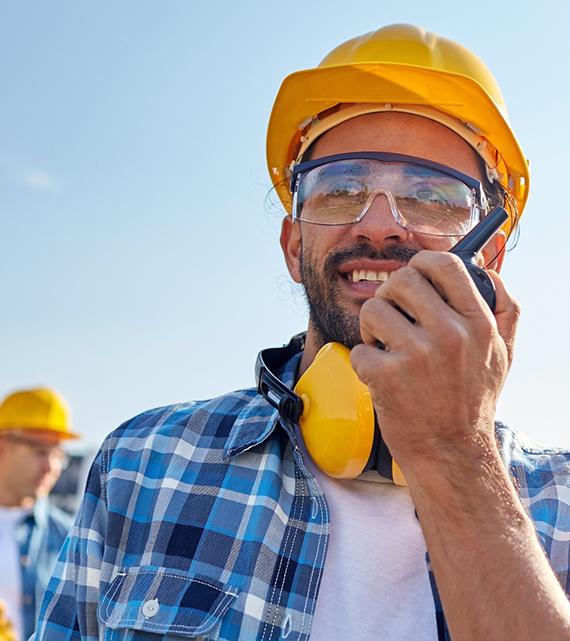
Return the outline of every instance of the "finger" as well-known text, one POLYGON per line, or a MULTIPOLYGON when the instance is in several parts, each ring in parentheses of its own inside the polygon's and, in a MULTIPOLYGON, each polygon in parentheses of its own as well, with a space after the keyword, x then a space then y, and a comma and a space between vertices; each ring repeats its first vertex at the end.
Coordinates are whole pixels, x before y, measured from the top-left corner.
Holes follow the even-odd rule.
POLYGON ((512 363, 513 358, 515 337, 520 315, 520 307, 518 303, 510 294, 498 274, 492 270, 488 270, 487 273, 493 281, 496 291, 496 298, 495 315, 498 331, 506 346, 508 354, 509 368, 512 363))
POLYGON ((490 309, 478 291, 462 260, 453 254, 440 252, 422 251, 415 255, 410 261, 409 266, 414 268, 428 280, 446 303, 450 307, 463 317, 480 317, 482 313, 487 316, 491 315, 490 309))
POLYGON ((389 378, 386 374, 386 368, 388 364, 395 356, 388 351, 383 351, 370 345, 360 344, 352 348, 350 355, 351 364, 360 381, 373 390, 379 379, 385 381, 389 378))
POLYGON ((386 282, 376 292, 376 297, 389 301, 417 321, 420 326, 430 329, 441 325, 442 319, 447 318, 452 322, 456 322, 459 317, 447 304, 445 293, 444 298, 427 277, 412 266, 409 265, 394 272, 386 282))
POLYGON ((375 297, 366 301, 361 308, 360 319, 361 335, 364 343, 375 347, 379 340, 389 349, 396 349, 403 343, 410 341, 413 335, 414 322, 412 318, 406 316, 400 311, 388 300, 379 297, 375 297))

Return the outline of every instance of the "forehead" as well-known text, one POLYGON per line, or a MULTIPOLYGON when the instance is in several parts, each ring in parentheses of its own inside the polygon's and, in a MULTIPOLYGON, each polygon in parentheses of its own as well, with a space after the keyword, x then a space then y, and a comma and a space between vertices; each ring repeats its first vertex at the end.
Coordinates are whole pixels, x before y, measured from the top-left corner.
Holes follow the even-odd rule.
POLYGON ((418 157, 437 162, 462 172, 480 180, 482 179, 481 160, 469 144, 453 131, 439 123, 417 115, 398 113, 383 113, 365 114, 344 122, 326 132, 314 142, 310 150, 310 158, 314 159, 335 154, 364 151, 375 151, 397 153, 418 157))

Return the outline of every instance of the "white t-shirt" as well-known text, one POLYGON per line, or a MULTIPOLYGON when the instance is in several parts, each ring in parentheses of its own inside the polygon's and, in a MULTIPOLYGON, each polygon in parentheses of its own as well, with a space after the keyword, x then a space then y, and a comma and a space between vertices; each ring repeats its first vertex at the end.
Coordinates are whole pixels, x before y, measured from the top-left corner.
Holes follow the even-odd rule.
POLYGON ((30 510, 26 508, 0 506, 0 598, 4 603, 4 614, 11 622, 14 628, 16 639, 23 639, 22 575, 20 561, 20 551, 16 536, 16 529, 19 523, 23 520, 30 510))
POLYGON ((339 480, 329 477, 318 468, 306 452, 299 433, 298 438, 307 466, 319 481, 329 505, 331 526, 330 542, 311 632, 311 641, 329 641, 333 639, 356 639, 380 641, 437 641, 437 628, 434 603, 426 563, 426 543, 408 489, 384 482, 376 472, 369 472, 354 480, 339 480))

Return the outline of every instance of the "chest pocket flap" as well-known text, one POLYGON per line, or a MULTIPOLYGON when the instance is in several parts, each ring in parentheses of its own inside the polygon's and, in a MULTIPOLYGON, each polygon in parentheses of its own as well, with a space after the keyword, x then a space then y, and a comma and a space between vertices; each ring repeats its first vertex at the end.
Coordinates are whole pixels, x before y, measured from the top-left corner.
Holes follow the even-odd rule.
POLYGON ((199 636, 208 633, 227 610, 230 604, 237 596, 238 590, 229 589, 213 579, 196 576, 192 578, 167 571, 139 568, 130 568, 118 574, 109 586, 98 607, 98 617, 103 625, 114 630, 125 629, 140 630, 162 635, 173 634, 192 636, 199 636))

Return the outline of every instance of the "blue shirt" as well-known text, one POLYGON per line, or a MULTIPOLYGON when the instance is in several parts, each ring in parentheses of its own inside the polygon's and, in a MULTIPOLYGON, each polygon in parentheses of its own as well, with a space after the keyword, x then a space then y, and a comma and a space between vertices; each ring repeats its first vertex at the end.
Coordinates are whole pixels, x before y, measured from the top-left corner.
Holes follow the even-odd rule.
MULTIPOLYGON (((326 500, 316 480, 306 469, 294 435, 294 426, 280 421, 276 412, 253 390, 241 390, 210 401, 183 404, 149 411, 122 425, 106 439, 93 465, 77 521, 62 550, 43 602, 37 639, 58 641, 75 640, 149 640, 171 635, 221 640, 308 639, 328 544, 330 523, 326 500)), ((498 424, 497 433, 505 461, 536 526, 540 540, 564 589, 569 593, 570 519, 570 452, 528 448, 511 428, 498 424)), ((448 637, 440 601, 428 560, 440 640, 448 637)), ((281 378, 292 386, 297 361, 292 359, 281 378)))
POLYGON ((32 512, 22 520, 16 529, 16 537, 19 545, 22 576, 22 594, 24 631, 26 639, 34 632, 42 599, 50 578, 62 545, 72 525, 72 517, 51 504, 46 498, 37 501, 32 512))

